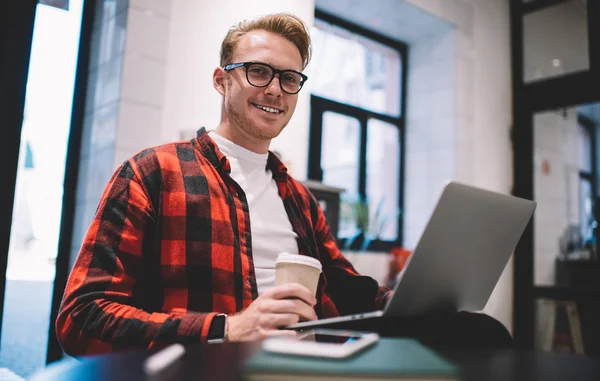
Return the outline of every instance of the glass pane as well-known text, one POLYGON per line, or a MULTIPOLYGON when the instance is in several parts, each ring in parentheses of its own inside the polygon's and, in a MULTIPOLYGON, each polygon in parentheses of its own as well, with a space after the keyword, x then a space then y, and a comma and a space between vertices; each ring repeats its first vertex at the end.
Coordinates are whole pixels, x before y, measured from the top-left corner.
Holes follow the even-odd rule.
POLYGON ((19 163, 16 184, 6 279, 6 295, 4 303, 0 353, 0 367, 7 368, 19 376, 26 378, 45 365, 52 292, 61 216, 66 153, 70 128, 73 93, 81 24, 83 0, 53 2, 62 8, 38 4, 35 19, 22 129, 19 163))
POLYGON ((398 230, 399 196, 400 166, 400 131, 397 126, 375 119, 369 119, 367 126, 367 189, 372 235, 386 241, 397 240, 398 230))
MULTIPOLYGON (((592 144, 596 144, 579 124, 578 119, 585 112, 583 107, 573 107, 566 109, 541 112, 534 115, 534 197, 538 204, 534 216, 535 226, 535 259, 534 264, 535 284, 547 286, 556 285, 560 280, 560 270, 572 262, 582 263, 586 266, 591 266, 597 254, 595 234, 596 222, 595 206, 596 202, 592 192, 592 177, 580 174, 581 167, 591 169, 591 160, 592 144)), ((599 119, 592 128, 597 129, 600 124, 599 119)))
POLYGON ((312 92, 316 95, 377 112, 394 116, 400 116, 401 76, 401 62, 399 52, 384 45, 319 20, 316 20, 312 33, 313 45, 313 56, 309 70, 310 81, 312 92))
POLYGON ((589 69, 587 13, 586 2, 579 0, 573 0, 523 15, 524 53, 524 82, 531 82, 589 69))
MULTIPOLYGON (((592 103, 578 106, 577 110, 580 117, 580 123, 585 123, 587 130, 586 134, 589 138, 594 140, 593 142, 596 148, 596 156, 594 157, 590 155, 592 162, 596 162, 596 166, 600 171, 600 148, 600 133, 598 130, 598 126, 600 126, 600 103, 592 103)), ((599 173, 592 174, 597 184, 600 184, 600 180, 599 173)), ((600 197, 600 185, 596 189, 600 197)))
POLYGON ((580 232, 584 247, 588 245, 591 245, 594 239, 594 231, 596 226, 596 222, 594 217, 593 210, 594 201, 592 197, 592 185, 590 180, 581 178, 579 186, 579 214, 580 232))
POLYGON ((591 130, 581 125, 578 125, 579 141, 579 167, 580 171, 591 172, 592 170, 591 134, 591 130))
MULTIPOLYGON (((323 114, 323 123, 321 165, 323 172, 323 183, 332 186, 342 188, 346 190, 342 196, 343 200, 350 201, 356 200, 358 194, 359 172, 360 128, 360 122, 354 118, 328 111, 323 114)), ((349 237, 357 233, 356 222, 351 216, 349 211, 345 208, 342 204, 338 237, 349 237)))

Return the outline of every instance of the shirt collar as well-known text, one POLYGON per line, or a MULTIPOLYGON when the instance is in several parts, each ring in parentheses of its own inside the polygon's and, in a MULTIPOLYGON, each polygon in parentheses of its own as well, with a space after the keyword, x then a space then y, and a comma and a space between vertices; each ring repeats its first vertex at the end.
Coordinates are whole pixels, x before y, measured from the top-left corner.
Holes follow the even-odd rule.
MULTIPOLYGON (((197 132, 197 137, 192 140, 192 144, 196 146, 201 152, 218 171, 229 175, 231 171, 231 166, 225 155, 220 151, 218 147, 208 134, 206 128, 202 127, 197 132)), ((287 182, 288 179, 287 168, 273 152, 269 151, 269 155, 267 161, 267 168, 271 171, 276 182, 280 183, 287 182)))

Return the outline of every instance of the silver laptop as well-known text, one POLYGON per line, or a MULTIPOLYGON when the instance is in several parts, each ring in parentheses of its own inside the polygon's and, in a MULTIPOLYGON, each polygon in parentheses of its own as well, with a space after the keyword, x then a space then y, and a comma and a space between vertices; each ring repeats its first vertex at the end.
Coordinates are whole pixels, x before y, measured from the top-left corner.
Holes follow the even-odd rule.
POLYGON ((394 289, 394 293, 383 310, 378 311, 298 323, 285 328, 302 329, 341 323, 359 319, 368 319, 380 317, 405 317, 422 315, 439 311, 479 311, 484 308, 509 259, 533 214, 536 206, 535 202, 454 182, 450 182, 444 189, 432 215, 418 243, 394 289))

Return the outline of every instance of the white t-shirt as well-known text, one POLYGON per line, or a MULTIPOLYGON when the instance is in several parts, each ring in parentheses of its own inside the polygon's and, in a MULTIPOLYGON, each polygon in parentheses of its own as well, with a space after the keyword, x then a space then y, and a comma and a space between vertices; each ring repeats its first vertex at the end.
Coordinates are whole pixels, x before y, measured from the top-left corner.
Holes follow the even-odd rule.
POLYGON ((213 131, 209 131, 209 135, 230 163, 231 169, 230 175, 242 188, 247 198, 249 209, 253 259, 259 295, 274 285, 275 275, 275 260, 281 252, 298 253, 297 235, 293 230, 271 171, 266 168, 268 154, 258 154, 242 147, 224 138, 213 131))

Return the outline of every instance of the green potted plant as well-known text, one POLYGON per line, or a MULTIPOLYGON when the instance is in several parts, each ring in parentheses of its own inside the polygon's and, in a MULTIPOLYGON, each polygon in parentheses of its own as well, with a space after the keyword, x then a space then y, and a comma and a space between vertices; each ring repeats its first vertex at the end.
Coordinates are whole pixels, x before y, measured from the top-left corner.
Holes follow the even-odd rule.
POLYGON ((381 235, 391 218, 397 218, 400 212, 398 210, 391 213, 384 211, 384 197, 380 199, 373 214, 370 213, 371 206, 369 200, 361 196, 356 197, 342 197, 341 204, 341 214, 342 220, 355 226, 356 230, 355 234, 347 238, 344 244, 344 249, 349 250, 362 251, 366 251, 376 242, 380 240, 381 235))

